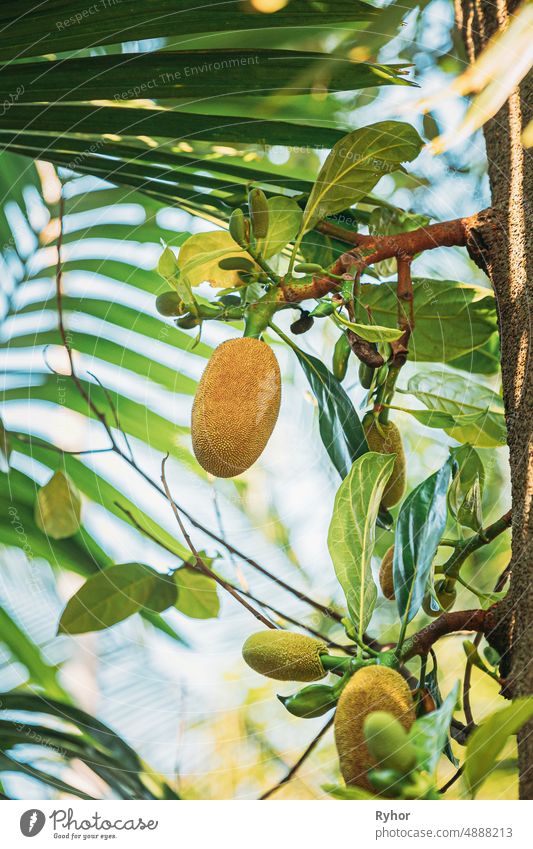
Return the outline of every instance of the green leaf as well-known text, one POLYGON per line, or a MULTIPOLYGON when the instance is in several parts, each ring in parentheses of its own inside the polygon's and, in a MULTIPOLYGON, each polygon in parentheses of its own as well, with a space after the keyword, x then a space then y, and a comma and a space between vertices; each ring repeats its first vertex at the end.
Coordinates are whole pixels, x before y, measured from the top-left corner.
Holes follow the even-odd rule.
POLYGON ((442 704, 435 710, 417 719, 409 731, 409 739, 414 745, 417 751, 418 768, 428 772, 433 775, 437 768, 440 757, 448 741, 450 724, 456 707, 459 687, 457 682, 454 687, 442 704))
POLYGON ((25 666, 28 671, 30 679, 33 683, 43 687, 49 695, 57 697, 66 696, 57 679, 57 671, 55 667, 49 665, 45 660, 38 645, 32 641, 26 633, 4 608, 0 605, 0 642, 7 646, 14 658, 25 666))
POLYGON ((324 785, 322 789, 335 799, 342 800, 372 800, 377 801, 378 797, 356 786, 330 785, 324 785))
POLYGON ((490 389, 458 374, 444 370, 418 373, 408 381, 407 392, 415 396, 429 409, 448 413, 455 418, 455 426, 445 429, 447 434, 460 442, 485 447, 493 447, 506 444, 506 430, 502 398, 490 389))
POLYGON ((342 211, 363 198, 375 185, 383 175, 397 169, 402 162, 409 162, 416 158, 422 147, 422 141, 414 128, 409 124, 391 121, 386 121, 355 130, 336 143, 321 169, 307 202, 303 219, 303 232, 311 229, 321 220, 327 216, 342 211))
POLYGON ((293 198, 282 196, 273 196, 268 199, 269 219, 269 228, 266 238, 258 240, 255 250, 267 259, 279 253, 289 242, 293 241, 299 231, 303 214, 297 202, 293 198))
POLYGON ((408 623, 416 614, 422 603, 433 560, 446 525, 446 496, 451 477, 451 460, 447 460, 440 470, 432 475, 420 484, 409 494, 401 505, 396 525, 394 549, 393 571, 395 594, 400 618, 407 616, 408 623))
POLYGON ((375 525, 384 488, 392 472, 395 456, 368 452, 355 461, 350 472, 337 490, 328 536, 328 546, 337 577, 346 597, 350 616, 360 636, 370 621, 376 601, 377 591, 371 572, 371 561, 375 537, 375 525))
POLYGON ((399 339, 403 331, 396 328, 392 328, 375 325, 368 325, 352 322, 348 320, 340 313, 336 311, 335 318, 339 323, 348 328, 362 338, 369 342, 391 342, 399 339))
POLYGON ((4 427, 0 417, 0 473, 6 473, 9 469, 9 459, 11 450, 9 433, 4 427))
MULTIPOLYGON (((213 98, 235 94, 241 99, 255 94, 263 97, 282 88, 284 98, 308 93, 325 74, 329 91, 351 91, 365 87, 393 84, 412 85, 403 75, 404 65, 377 65, 347 62, 344 57, 318 52, 237 47, 203 50, 128 52, 47 61, 45 76, 41 62, 16 63, 4 67, 0 84, 0 100, 8 99, 13 92, 19 90, 18 103, 33 103, 82 102, 94 100, 127 101, 143 99, 186 100, 193 98, 213 98)), ((394 127, 409 127, 389 122, 390 126, 387 148, 392 147, 394 127)), ((403 146, 409 152, 413 137, 419 137, 410 127, 411 134, 403 146)), ((374 145, 374 156, 380 155, 380 145, 374 145)))
POLYGON ((177 599, 174 603, 175 607, 186 616, 197 619, 217 618, 220 610, 220 600, 218 594, 216 581, 188 567, 184 566, 175 571, 173 576, 177 591, 177 599))
POLYGON ((394 406, 391 405, 391 409, 399 410, 410 415, 414 418, 421 424, 427 427, 442 429, 453 426, 456 420, 450 414, 438 411, 417 410, 394 406))
POLYGON ((361 423, 350 399, 341 384, 320 360, 294 346, 295 352, 308 380, 318 405, 319 429, 322 441, 335 467, 343 479, 347 476, 355 459, 365 453, 368 449, 361 423))
MULTIPOLYGON (((424 278, 413 278, 414 329, 409 344, 409 360, 421 362, 448 362, 468 354, 472 358, 472 351, 484 345, 488 337, 496 332, 497 322, 494 294, 486 288, 448 280, 424 278)), ((360 289, 360 304, 370 311, 371 317, 368 322, 396 328, 398 321, 397 285, 395 281, 378 284, 363 284, 360 289)), ((360 321, 367 318, 362 310, 360 321)))
POLYGON ((178 259, 181 277, 186 279, 191 287, 195 287, 206 281, 216 288, 228 288, 242 286, 242 282, 237 271, 220 269, 219 260, 231 257, 244 257, 253 262, 249 254, 238 247, 227 231, 218 230, 205 233, 199 233, 192 236, 182 245, 178 259))
POLYGON ((175 603, 176 597, 176 586, 170 578, 143 564, 137 563, 125 563, 111 566, 91 577, 68 602, 61 617, 59 625, 59 633, 77 634, 105 629, 125 619, 145 607, 152 611, 161 612, 175 603))
POLYGON ((48 536, 57 540, 67 538, 74 535, 80 529, 81 499, 76 488, 68 476, 61 471, 56 471, 46 485, 41 488, 38 493, 35 508, 35 520, 39 528, 48 536))
POLYGON ((533 716, 533 697, 518 698, 507 706, 491 714, 470 736, 467 743, 463 776, 468 793, 473 798, 495 764, 497 757, 502 750, 510 736, 516 734, 533 716))
POLYGON ((479 455, 471 445, 465 445, 450 451, 451 455, 458 467, 448 493, 448 506, 451 514, 463 527, 467 527, 477 533, 483 528, 482 499, 485 475, 483 464, 479 455))

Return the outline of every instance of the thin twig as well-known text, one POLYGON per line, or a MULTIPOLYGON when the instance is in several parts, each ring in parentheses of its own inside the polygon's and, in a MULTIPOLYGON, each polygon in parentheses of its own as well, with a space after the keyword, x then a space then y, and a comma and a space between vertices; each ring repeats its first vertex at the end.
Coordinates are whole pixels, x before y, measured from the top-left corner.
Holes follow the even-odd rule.
MULTIPOLYGON (((316 630, 310 626, 280 611, 269 603, 258 598, 247 590, 235 586, 231 581, 226 581, 227 585, 232 587, 238 592, 265 609, 269 610, 275 615, 311 634, 324 642, 330 647, 350 653, 351 646, 339 644, 329 639, 329 637, 316 630)), ((129 510, 117 501, 114 501, 115 506, 123 512, 134 526, 138 530, 144 535, 162 548, 180 559, 183 563, 187 563, 184 558, 179 555, 168 545, 161 540, 144 526, 129 510)), ((190 564, 186 564, 193 568, 197 568, 190 564)))
POLYGON ((456 771, 452 777, 440 788, 439 788, 438 792, 442 794, 446 792, 458 779, 461 775, 463 771, 463 766, 460 766, 456 771))
POLYGON ((116 406, 109 391, 95 374, 88 371, 87 373, 96 381, 104 393, 112 411, 116 426, 121 433, 130 456, 131 460, 135 462, 132 448, 125 430, 122 428, 116 406))
POLYGON ((335 718, 331 717, 306 748, 296 763, 291 767, 283 778, 274 786, 259 797, 259 800, 266 800, 279 789, 291 780, 316 747, 322 738, 332 726, 334 719, 335 718))
POLYGON ((167 499, 171 506, 173 512, 185 541, 195 558, 197 567, 207 576, 211 578, 228 592, 237 601, 243 606, 257 619, 264 625, 270 629, 277 629, 276 625, 264 616, 251 605, 227 582, 219 576, 208 567, 195 547, 184 525, 180 515, 180 511, 173 498, 167 483, 165 472, 165 466, 168 458, 168 454, 162 459, 161 470, 161 479, 167 499))

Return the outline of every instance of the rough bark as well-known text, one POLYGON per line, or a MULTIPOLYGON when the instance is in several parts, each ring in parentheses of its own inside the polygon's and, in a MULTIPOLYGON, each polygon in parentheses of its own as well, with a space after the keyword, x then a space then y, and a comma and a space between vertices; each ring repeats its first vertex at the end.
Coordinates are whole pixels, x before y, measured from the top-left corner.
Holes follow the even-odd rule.
MULTIPOLYGON (((492 120, 484 127, 492 198, 492 213, 480 215, 473 232, 472 254, 491 277, 497 299, 500 331, 503 390, 508 432, 512 486, 512 540, 511 583, 506 618, 511 624, 511 671, 508 690, 515 697, 533 694, 533 544, 531 522, 531 504, 533 495, 532 413, 533 407, 532 327, 533 297, 533 220, 532 211, 533 169, 531 153, 524 150, 520 142, 521 131, 533 117, 533 77, 529 75, 492 120)), ((519 3, 514 0, 455 0, 457 24, 462 32, 469 60, 473 61, 493 34, 504 26, 519 3)), ((520 798, 533 799, 533 722, 520 733, 519 741, 520 798)))

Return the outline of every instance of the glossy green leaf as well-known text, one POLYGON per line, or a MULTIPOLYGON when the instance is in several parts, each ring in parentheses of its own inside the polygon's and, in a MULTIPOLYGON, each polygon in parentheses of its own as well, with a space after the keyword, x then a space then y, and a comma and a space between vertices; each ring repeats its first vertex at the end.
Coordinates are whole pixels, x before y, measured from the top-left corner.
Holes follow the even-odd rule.
POLYGON ((397 519, 395 535, 393 569, 395 596, 400 618, 407 616, 408 622, 416 615, 422 603, 433 560, 446 525, 447 510, 446 505, 447 492, 451 478, 451 463, 449 459, 440 469, 412 490, 402 503, 397 519))
POLYGON ((64 539, 74 535, 79 530, 81 513, 81 499, 77 490, 70 478, 63 471, 56 471, 46 485, 41 488, 37 495, 35 510, 35 519, 38 526, 45 534, 55 539, 64 539))
POLYGON ((452 690, 441 705, 435 710, 417 719, 409 731, 409 739, 414 745, 417 751, 418 767, 423 770, 433 775, 436 771, 441 754, 448 741, 450 724, 452 719, 453 713, 456 708, 460 684, 456 683, 452 690))
POLYGON ((468 737, 463 775, 466 788, 469 795, 473 798, 489 773, 493 769, 497 757, 507 742, 510 736, 516 734, 533 716, 533 697, 518 698, 507 706, 493 713, 483 721, 481 725, 468 737))
POLYGON ((181 248, 178 260, 181 277, 186 279, 191 287, 195 287, 207 280, 213 288, 228 288, 242 286, 242 281, 237 270, 225 270, 220 267, 220 260, 232 257, 245 258, 253 262, 249 254, 238 247, 227 231, 219 230, 205 233, 199 233, 190 237, 181 248))
POLYGON ((437 371, 422 372, 413 376, 408 382, 407 391, 416 397, 429 409, 446 412, 455 418, 455 426, 446 429, 446 433, 458 441, 481 447, 493 447, 506 444, 506 430, 502 398, 487 387, 455 373, 443 370, 437 371))
POLYGON ((304 231, 311 229, 321 220, 328 216, 348 208, 361 199, 371 190, 383 175, 398 168, 402 162, 409 162, 416 158, 422 147, 422 141, 414 128, 409 124, 391 121, 385 121, 355 130, 336 143, 322 167, 309 197, 304 211, 303 226, 304 231))
POLYGON ((421 424, 427 427, 442 429, 455 425, 455 419, 450 414, 440 411, 418 410, 395 406, 391 406, 391 409, 396 409, 408 414, 414 418, 421 424))
POLYGON ((268 199, 269 219, 269 226, 267 238, 258 240, 255 250, 267 259, 277 254, 290 242, 294 240, 300 228, 303 213, 297 202, 293 198, 282 196, 275 196, 268 199))
POLYGON ((318 405, 319 429, 322 441, 335 467, 343 479, 347 476, 354 460, 361 456, 368 448, 361 423, 350 399, 340 383, 320 360, 296 347, 295 352, 308 380, 318 405))
MULTIPOLYGON (((284 97, 309 93, 320 78, 327 81, 328 91, 351 91, 363 88, 391 84, 411 85, 400 72, 406 69, 402 64, 389 66, 347 62, 344 58, 316 51, 235 48, 107 54, 47 61, 45 74, 41 62, 17 63, 4 67, 0 84, 0 97, 2 101, 19 88, 19 103, 80 102, 94 100, 124 101, 146 99, 171 100, 220 97, 235 94, 240 98, 256 94, 263 96, 281 89, 284 97), (314 63, 321 63, 318 70, 314 63)), ((388 160, 395 125, 384 131, 389 135, 387 150, 381 155, 382 145, 375 145, 371 154, 388 160)), ((408 159, 413 141, 419 137, 410 126, 411 134, 403 129, 405 157, 393 161, 408 159)))
POLYGON ((392 472, 395 456, 368 452, 354 462, 350 472, 337 491, 328 536, 328 546, 337 577, 346 597, 350 616, 360 636, 370 621, 377 597, 377 590, 371 573, 371 561, 375 538, 375 525, 384 488, 392 472))
POLYGON ((59 633, 77 634, 105 629, 121 621, 145 607, 155 612, 160 612, 173 605, 176 599, 176 586, 170 578, 143 564, 138 563, 116 564, 91 577, 68 602, 59 622, 59 633))
MULTIPOLYGON (((484 345, 488 337, 496 332, 497 324, 495 299, 492 292, 485 288, 447 280, 423 278, 413 278, 415 326, 409 342, 409 360, 421 362, 447 362, 467 354, 484 345)), ((398 302, 396 294, 397 283, 393 281, 379 284, 362 284, 360 291, 360 303, 371 313, 372 323, 396 328, 398 321, 398 302)), ((366 317, 362 310, 360 321, 366 317)))
POLYGON ((190 618, 203 619, 216 618, 220 610, 220 600, 218 594, 216 581, 186 566, 175 571, 173 576, 177 591, 177 598, 174 604, 177 609, 190 618))
POLYGON ((200 8, 195 0, 153 0, 148 4, 141 1, 125 3, 109 2, 96 6, 97 14, 92 13, 84 0, 71 0, 66 8, 62 0, 49 0, 45 3, 32 8, 32 15, 21 14, 21 4, 6 2, 2 12, 3 30, 0 37, 0 56, 4 59, 39 56, 44 50, 49 53, 85 48, 88 43, 93 49, 100 45, 164 37, 178 36, 181 42, 184 36, 241 32, 245 30, 268 31, 273 28, 285 29, 299 27, 305 15, 306 27, 335 28, 348 22, 376 19, 377 11, 370 3, 354 0, 348 4, 339 0, 326 0, 315 6, 310 6, 307 0, 295 0, 271 14, 253 13, 242 6, 241 0, 233 0, 200 8), (35 38, 35 26, 42 32, 47 32, 46 44, 35 38))
POLYGON ((340 312, 335 312, 335 319, 341 324, 351 330, 359 336, 369 342, 391 342, 399 339, 404 331, 398 329, 376 325, 367 325, 354 322, 347 320, 340 312))
POLYGON ((14 657, 26 667, 31 682, 44 688, 52 697, 65 697, 65 693, 57 680, 57 669, 46 662, 38 645, 32 641, 26 633, 17 623, 4 607, 0 606, 0 642, 8 648, 14 657))
POLYGON ((482 461, 479 455, 471 445, 464 445, 459 448, 451 450, 451 456, 458 466, 448 493, 448 506, 452 515, 463 527, 467 527, 477 533, 483 528, 482 499, 485 477, 485 473, 482 461))

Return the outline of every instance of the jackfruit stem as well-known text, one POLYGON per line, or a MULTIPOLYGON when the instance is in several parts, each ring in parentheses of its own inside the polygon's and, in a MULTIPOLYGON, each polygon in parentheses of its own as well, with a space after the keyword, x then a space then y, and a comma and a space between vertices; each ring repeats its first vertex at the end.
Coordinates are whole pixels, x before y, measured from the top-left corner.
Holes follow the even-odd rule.
POLYGON ((350 669, 351 659, 348 657, 342 657, 325 654, 321 654, 320 657, 321 662, 324 669, 340 676, 341 676, 350 669))

